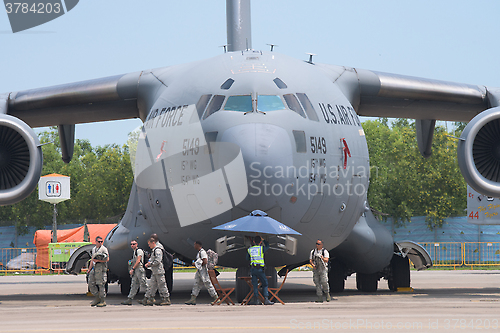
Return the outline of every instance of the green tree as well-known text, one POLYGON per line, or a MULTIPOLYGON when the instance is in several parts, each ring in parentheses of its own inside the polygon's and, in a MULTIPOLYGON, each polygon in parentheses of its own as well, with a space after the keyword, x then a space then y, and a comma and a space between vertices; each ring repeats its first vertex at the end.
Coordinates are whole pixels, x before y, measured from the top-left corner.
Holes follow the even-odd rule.
POLYGON ((412 216, 426 216, 427 225, 432 229, 437 226, 441 226, 444 218, 465 214, 466 202, 466 185, 458 167, 456 152, 456 140, 449 138, 445 128, 438 126, 435 130, 432 148, 432 156, 426 159, 421 156, 417 146, 415 126, 406 119, 398 119, 392 123, 392 128, 384 119, 363 122, 369 149, 371 168, 377 171, 371 173, 368 197, 370 204, 373 208, 390 215, 396 224, 400 224, 410 221, 412 216))

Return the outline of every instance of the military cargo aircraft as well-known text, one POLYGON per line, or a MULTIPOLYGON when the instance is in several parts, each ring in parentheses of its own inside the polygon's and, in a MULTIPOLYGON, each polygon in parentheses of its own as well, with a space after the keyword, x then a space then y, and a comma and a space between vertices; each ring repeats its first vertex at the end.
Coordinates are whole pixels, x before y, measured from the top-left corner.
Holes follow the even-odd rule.
MULTIPOLYGON (((256 50, 252 48, 249 0, 227 0, 227 52, 212 58, 191 63, 44 88, 0 94, 0 204, 5 205, 21 201, 34 190, 42 173, 42 150, 32 127, 58 125, 63 161, 70 162, 73 152, 75 124, 120 119, 139 118, 143 121, 134 161, 134 181, 126 212, 118 226, 105 237, 105 244, 110 251, 109 282, 119 281, 124 294, 128 292, 130 282, 126 263, 130 255, 128 243, 135 238, 144 248, 148 236, 156 232, 167 249, 183 262, 190 263, 196 254, 192 244, 199 239, 208 247, 217 246, 220 251, 219 265, 238 268, 236 277, 250 274, 244 255, 249 244, 247 235, 232 235, 212 228, 246 215, 258 209, 302 234, 296 238, 268 236, 272 248, 266 254, 267 274, 272 276, 271 284, 276 283, 276 267, 295 268, 308 262, 311 243, 320 238, 332 255, 328 274, 332 291, 343 291, 346 277, 356 272, 357 288, 362 291, 375 291, 381 278, 387 279, 391 290, 411 286, 408 256, 418 270, 432 266, 431 259, 424 249, 411 242, 395 243, 391 235, 374 217, 367 201, 370 167, 366 139, 359 116, 414 118, 416 122, 418 147, 425 158, 431 155, 432 138, 436 120, 449 120, 469 122, 459 141, 458 160, 465 179, 476 190, 489 196, 500 196, 499 89, 384 73, 355 68, 317 63, 312 53, 306 62, 269 50, 256 50)), ((71 258, 70 270, 77 271, 85 260, 89 248, 82 248, 71 258)), ((237 278, 237 299, 242 300, 246 284, 237 278)))

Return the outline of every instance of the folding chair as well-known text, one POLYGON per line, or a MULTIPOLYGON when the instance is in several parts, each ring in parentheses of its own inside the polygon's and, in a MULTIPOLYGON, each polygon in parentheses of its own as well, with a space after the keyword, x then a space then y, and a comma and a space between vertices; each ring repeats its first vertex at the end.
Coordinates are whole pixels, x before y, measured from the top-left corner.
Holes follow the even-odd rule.
POLYGON ((272 295, 269 299, 271 302, 275 297, 277 301, 284 305, 286 304, 278 297, 279 290, 280 291, 285 283, 289 270, 287 269, 282 282, 279 288, 268 288, 269 293, 272 295))
POLYGON ((229 306, 230 304, 235 305, 235 304, 231 299, 229 296, 235 289, 236 288, 222 288, 220 284, 217 279, 216 274, 214 270, 208 270, 209 276, 212 283, 218 295, 218 297, 216 301, 212 303, 212 305, 216 304, 219 305, 223 302, 226 302, 229 306))

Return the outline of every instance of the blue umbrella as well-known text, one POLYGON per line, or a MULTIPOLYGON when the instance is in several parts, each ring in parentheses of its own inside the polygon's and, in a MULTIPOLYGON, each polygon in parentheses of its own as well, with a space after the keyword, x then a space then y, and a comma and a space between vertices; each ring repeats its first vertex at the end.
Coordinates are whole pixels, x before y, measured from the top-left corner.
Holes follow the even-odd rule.
POLYGON ((252 232, 264 234, 281 235, 301 235, 301 234, 276 220, 268 216, 265 212, 259 210, 255 210, 249 215, 213 228, 214 229, 219 230, 241 232, 252 232))

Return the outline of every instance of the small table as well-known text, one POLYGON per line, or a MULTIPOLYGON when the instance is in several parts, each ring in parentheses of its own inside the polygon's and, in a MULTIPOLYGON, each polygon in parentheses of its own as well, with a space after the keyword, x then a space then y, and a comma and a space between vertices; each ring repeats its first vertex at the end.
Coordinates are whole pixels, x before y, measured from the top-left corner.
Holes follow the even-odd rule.
MULTIPOLYGON (((248 305, 248 302, 252 299, 254 295, 253 290, 252 277, 250 276, 244 276, 238 278, 241 279, 245 281, 248 285, 250 287, 250 291, 243 300, 240 305, 248 305)), ((258 289, 258 293, 259 299, 263 302, 264 302, 264 298, 260 291, 258 289)), ((261 287, 262 283, 259 279, 258 282, 258 287, 261 287)), ((267 276, 265 277, 269 280, 272 276, 267 276)))

